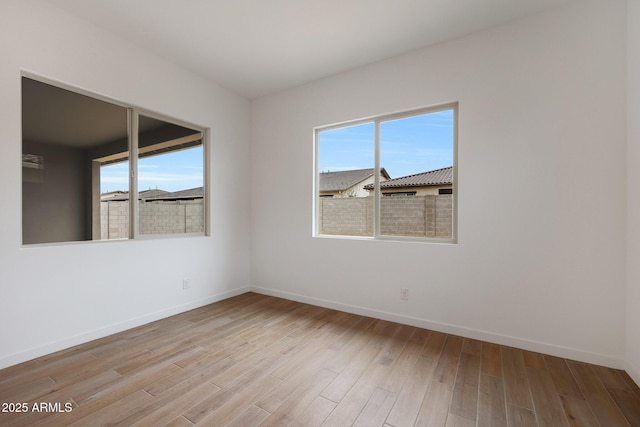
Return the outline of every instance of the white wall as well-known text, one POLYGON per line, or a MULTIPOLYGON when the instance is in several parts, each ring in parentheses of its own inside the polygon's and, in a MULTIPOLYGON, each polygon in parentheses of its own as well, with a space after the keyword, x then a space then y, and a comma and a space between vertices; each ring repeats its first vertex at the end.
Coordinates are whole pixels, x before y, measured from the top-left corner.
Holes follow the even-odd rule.
POLYGON ((251 128, 252 206, 252 285, 259 291, 549 353, 617 367, 625 365, 625 300, 626 134, 625 77, 626 1, 587 1, 381 62, 252 102, 251 128), (459 244, 452 245, 312 238, 312 127, 336 122, 459 100, 459 244), (399 288, 409 287, 410 300, 402 303, 399 288))
POLYGON ((628 290, 626 312, 627 310, 627 335, 626 370, 640 385, 640 0, 628 0, 628 42, 627 46, 628 58, 627 80, 628 86, 628 154, 627 158, 628 176, 628 210, 627 269, 628 275, 627 280, 628 290))
POLYGON ((0 177, 3 198, 0 220, 0 368, 49 352, 153 320, 246 290, 249 285, 248 142, 249 105, 247 101, 201 78, 113 36, 50 5, 30 0, 7 0, 0 4, 0 177), (212 222, 211 237, 71 244, 39 247, 21 247, 21 133, 20 82, 22 69, 212 129, 212 183, 215 202, 210 203, 212 222), (186 277, 191 279, 191 290, 181 291, 182 280, 186 277))

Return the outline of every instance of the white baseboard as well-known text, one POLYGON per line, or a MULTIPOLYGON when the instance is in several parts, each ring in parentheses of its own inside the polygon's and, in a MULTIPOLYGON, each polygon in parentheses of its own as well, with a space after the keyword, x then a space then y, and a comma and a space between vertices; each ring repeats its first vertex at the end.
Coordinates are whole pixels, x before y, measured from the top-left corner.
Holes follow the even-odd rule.
POLYGON ((0 358, 0 369, 21 363, 45 355, 117 333, 152 322, 213 303, 238 295, 251 291, 250 287, 243 287, 243 288, 232 290, 187 303, 171 307, 157 312, 151 313, 87 332, 52 342, 23 351, 4 356, 0 358))
MULTIPOLYGON (((277 297, 351 313, 409 325, 464 337, 551 355, 568 359, 620 369, 624 369, 624 361, 620 358, 611 355, 594 353, 572 348, 541 342, 533 341, 495 333, 412 317, 372 309, 293 293, 258 287, 251 287, 253 292, 277 297)), ((638 381, 635 376, 633 380, 638 381)))
POLYGON ((612 355, 599 354, 571 348, 478 330, 396 314, 348 304, 287 292, 257 287, 244 287, 169 308, 88 332, 39 346, 9 355, 0 358, 0 369, 4 368, 61 350, 133 328, 251 291, 258 293, 351 313, 409 325, 441 332, 552 355, 559 357, 626 370, 633 380, 640 385, 640 369, 612 355))

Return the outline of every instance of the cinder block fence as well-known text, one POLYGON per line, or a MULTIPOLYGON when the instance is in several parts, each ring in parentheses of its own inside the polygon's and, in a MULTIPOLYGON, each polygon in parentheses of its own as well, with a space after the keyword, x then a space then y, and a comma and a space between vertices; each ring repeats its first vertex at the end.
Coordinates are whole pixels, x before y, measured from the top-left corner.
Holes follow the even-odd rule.
MULTIPOLYGON (((141 201, 139 205, 139 230, 141 234, 169 234, 192 233, 204 231, 204 215, 202 199, 190 199, 188 200, 163 200, 141 201)), ((102 201, 101 206, 101 239, 120 239, 129 237, 129 201, 102 201)))
MULTIPOLYGON (((453 200, 452 195, 427 195, 425 196, 398 196, 382 197, 380 201, 381 225, 381 235, 420 237, 450 238, 452 234, 453 216, 453 200)), ((373 232, 373 197, 355 197, 351 198, 319 198, 319 230, 321 234, 338 235, 371 236, 373 232)))

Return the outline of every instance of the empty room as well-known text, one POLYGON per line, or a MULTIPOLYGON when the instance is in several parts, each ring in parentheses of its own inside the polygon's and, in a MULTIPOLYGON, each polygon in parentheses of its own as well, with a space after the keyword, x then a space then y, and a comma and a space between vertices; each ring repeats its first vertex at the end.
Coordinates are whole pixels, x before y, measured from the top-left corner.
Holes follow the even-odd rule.
POLYGON ((243 1, 3 0, 0 4, 0 220, 0 426, 463 426, 640 426, 640 0, 372 0, 247 0, 243 1))

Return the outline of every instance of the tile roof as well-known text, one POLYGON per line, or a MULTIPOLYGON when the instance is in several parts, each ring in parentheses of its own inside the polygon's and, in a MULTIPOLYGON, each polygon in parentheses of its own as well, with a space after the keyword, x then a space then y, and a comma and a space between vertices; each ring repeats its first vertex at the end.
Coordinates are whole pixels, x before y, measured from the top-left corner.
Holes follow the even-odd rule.
POLYGON ((165 194, 165 195, 157 198, 167 199, 166 198, 174 199, 172 198, 199 198, 203 197, 203 187, 198 187, 196 188, 187 189, 165 194))
MULTIPOLYGON (((453 183, 453 166, 420 173, 396 178, 380 182, 380 188, 408 187, 423 186, 444 185, 453 183)), ((374 188, 372 184, 368 184, 364 188, 369 190, 374 188)))
POLYGON ((145 190, 137 192, 140 199, 154 199, 162 197, 164 197, 170 194, 170 192, 164 190, 156 189, 148 189, 150 190, 145 190))
MULTIPOLYGON (((149 201, 154 200, 165 200, 188 199, 203 198, 203 187, 196 187, 198 188, 187 189, 174 192, 169 192, 164 190, 156 189, 145 190, 138 193, 140 200, 145 200, 149 201)), ((106 193, 102 195, 102 201, 124 201, 129 200, 129 193, 127 192, 117 191, 119 192, 106 193)))
MULTIPOLYGON (((369 168, 367 169, 362 169, 342 171, 332 172, 321 172, 319 175, 320 192, 329 191, 342 191, 346 190, 360 182, 374 175, 374 168, 369 168)), ((388 178, 389 177, 384 167, 381 170, 382 175, 388 178)))

